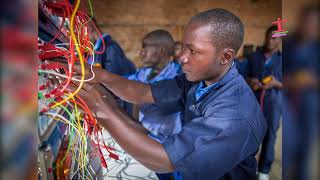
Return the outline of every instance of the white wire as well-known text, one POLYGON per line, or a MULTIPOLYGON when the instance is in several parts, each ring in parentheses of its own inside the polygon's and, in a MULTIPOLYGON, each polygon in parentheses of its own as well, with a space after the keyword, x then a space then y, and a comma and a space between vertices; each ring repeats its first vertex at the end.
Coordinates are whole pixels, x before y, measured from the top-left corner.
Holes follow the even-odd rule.
MULTIPOLYGON (((95 57, 94 52, 92 49, 88 48, 92 53, 92 58, 93 60, 90 66, 91 74, 92 72, 92 77, 88 79, 85 79, 84 82, 88 82, 94 79, 95 78, 95 74, 93 70, 93 66, 95 61, 95 57)), ((50 74, 64 78, 69 78, 69 77, 62 74, 58 73, 54 71, 50 71, 44 70, 39 69, 38 72, 49 74, 50 74)), ((81 79, 73 78, 71 78, 72 80, 77 82, 81 82, 81 79)), ((58 45, 69 45, 69 43, 62 43, 60 44, 55 44, 58 45)), ((44 51, 47 52, 56 52, 56 50, 50 50, 48 51, 44 51)), ((60 46, 59 48, 61 48, 60 46)))
MULTIPOLYGON (((76 175, 78 171, 82 170, 81 171, 82 177, 87 177, 89 176, 85 176, 85 169, 91 179, 93 179, 90 170, 94 173, 90 163, 88 165, 87 162, 82 162, 82 167, 84 167, 80 169, 80 165, 78 162, 78 168, 75 172, 72 177, 76 175)), ((72 124, 63 116, 59 114, 55 113, 53 113, 45 112, 44 115, 49 115, 54 117, 58 117, 64 121, 64 123, 68 124, 69 126, 69 130, 70 132, 70 127, 71 125, 78 134, 81 141, 81 134, 76 127, 72 124)), ((86 47, 86 48, 90 50, 92 54, 92 62, 90 68, 92 75, 92 77, 88 79, 84 80, 84 82, 87 82, 92 80, 95 78, 95 74, 93 70, 93 66, 95 61, 94 54, 94 50, 91 49, 86 47)), ((39 70, 39 72, 50 74, 61 77, 65 78, 69 78, 70 77, 54 72, 56 71, 39 70)), ((87 142, 83 142, 83 144, 80 143, 79 146, 80 144, 79 150, 82 149, 82 145, 85 146, 87 146, 87 142)), ((70 78, 73 80, 79 82, 81 82, 81 80, 76 78, 70 78)), ((60 44, 56 44, 56 46, 59 45, 71 45, 68 43, 64 43, 60 44)), ((50 51, 45 51, 48 52, 55 52, 58 50, 48 50, 50 51)), ((66 48, 60 47, 56 47, 60 49, 64 49, 66 48)), ((89 160, 88 156, 85 161, 89 161, 89 160)), ((84 150, 85 151, 88 149, 84 147, 83 151, 84 150)), ((85 131, 84 134, 85 135, 86 135, 85 131)), ((81 176, 79 172, 80 178, 81 176)))
MULTIPOLYGON (((86 170, 91 178, 92 180, 92 176, 89 170, 89 168, 91 169, 94 174, 96 172, 92 169, 91 165, 92 166, 90 163, 90 159, 88 158, 86 158, 86 162, 83 162, 86 164, 83 164, 83 168, 81 168, 78 166, 77 170, 73 172, 75 173, 71 176, 74 177, 79 171, 80 173, 80 169, 82 172, 82 176, 84 176, 84 171, 86 170)), ((74 149, 80 151, 81 149, 82 148, 74 147, 74 149)))
POLYGON ((49 115, 54 117, 58 117, 63 120, 64 123, 69 125, 73 127, 74 129, 78 134, 80 137, 81 134, 75 126, 68 121, 70 120, 68 120, 63 116, 57 113, 44 112, 43 114, 45 115, 49 115))
MULTIPOLYGON (((64 78, 68 78, 68 76, 63 75, 59 73, 52 71, 42 70, 38 70, 38 72, 43 73, 50 74, 64 78)), ((95 78, 95 74, 93 72, 93 76, 91 78, 83 80, 85 81, 83 82, 88 82, 94 79, 95 78)), ((81 80, 74 77, 73 77, 70 79, 77 82, 81 82, 81 80)))

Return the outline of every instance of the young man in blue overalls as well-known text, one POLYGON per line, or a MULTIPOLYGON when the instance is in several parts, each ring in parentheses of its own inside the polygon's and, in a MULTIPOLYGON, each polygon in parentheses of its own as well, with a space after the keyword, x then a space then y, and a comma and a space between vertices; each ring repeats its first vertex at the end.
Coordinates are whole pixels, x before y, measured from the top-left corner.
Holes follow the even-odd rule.
MULTIPOLYGON (((178 75, 182 73, 181 66, 172 58, 174 55, 174 43, 173 39, 171 35, 168 31, 162 30, 156 30, 149 33, 143 38, 142 43, 142 48, 140 52, 140 57, 145 66, 137 70, 137 72, 131 75, 127 76, 128 79, 150 84, 163 80, 168 79, 172 79, 178 75)), ((155 105, 148 104, 140 105, 139 120, 142 124, 150 133, 150 137, 162 143, 169 137, 180 132, 182 128, 181 120, 180 118, 181 112, 167 113, 163 111, 155 105)), ((176 180, 182 179, 181 177, 177 172, 172 174, 157 174, 160 180, 169 180, 171 176, 176 180)))
POLYGON ((266 32, 265 39, 265 43, 263 47, 252 54, 248 56, 248 61, 247 78, 248 82, 253 90, 261 106, 268 125, 268 129, 265 137, 262 144, 262 148, 259 160, 258 168, 259 176, 259 180, 268 180, 269 178, 268 174, 271 170, 271 166, 274 160, 275 154, 274 148, 276 140, 276 134, 279 127, 279 124, 282 111, 281 99, 282 99, 281 91, 282 87, 282 58, 281 54, 279 50, 281 43, 281 37, 272 37, 272 32, 277 30, 277 26, 271 26, 266 32))
MULTIPOLYGON (((109 98, 103 98, 91 84, 85 84, 79 95, 85 99, 98 120, 125 151, 146 167, 160 173, 164 173, 176 171, 180 172, 184 180, 247 179, 255 179, 256 173, 256 161, 255 156, 261 143, 266 130, 266 123, 260 108, 250 88, 234 66, 233 60, 243 41, 244 28, 240 19, 232 13, 223 9, 212 9, 200 13, 191 18, 184 31, 183 44, 183 51, 180 60, 184 74, 169 80, 163 80, 153 84, 146 84, 129 80, 106 71, 95 70, 97 77, 94 82, 102 83, 118 96, 125 100, 136 104, 153 103, 167 113, 179 111, 183 112, 182 130, 177 134, 171 136, 161 143, 151 138, 144 132, 117 106, 111 95, 106 94, 109 98)), ((79 66, 75 66, 75 70, 81 73, 79 66)))

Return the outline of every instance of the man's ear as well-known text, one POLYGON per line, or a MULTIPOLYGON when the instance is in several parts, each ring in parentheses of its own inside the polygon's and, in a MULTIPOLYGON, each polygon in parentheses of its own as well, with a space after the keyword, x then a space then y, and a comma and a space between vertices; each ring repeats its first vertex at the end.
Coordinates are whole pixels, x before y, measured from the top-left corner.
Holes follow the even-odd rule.
POLYGON ((234 49, 229 48, 225 48, 222 52, 221 64, 224 65, 225 65, 231 62, 234 58, 236 54, 234 49))
POLYGON ((159 52, 160 55, 163 56, 166 54, 166 49, 164 47, 160 47, 159 52))

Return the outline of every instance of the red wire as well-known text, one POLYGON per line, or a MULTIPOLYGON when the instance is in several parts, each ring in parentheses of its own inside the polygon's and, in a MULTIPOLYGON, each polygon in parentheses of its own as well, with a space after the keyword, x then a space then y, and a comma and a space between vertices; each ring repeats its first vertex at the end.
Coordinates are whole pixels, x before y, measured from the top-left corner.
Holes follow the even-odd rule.
POLYGON ((267 90, 263 89, 260 96, 260 106, 263 113, 264 107, 264 99, 266 91, 267 90))
POLYGON ((47 43, 50 44, 61 35, 62 32, 61 31, 65 21, 65 12, 63 9, 63 15, 64 13, 63 19, 58 31, 54 37, 55 38, 53 38, 47 43))
POLYGON ((66 8, 68 15, 69 19, 71 15, 71 13, 70 12, 68 0, 64 0, 65 4, 66 4, 66 8))
POLYGON ((87 113, 89 116, 89 117, 91 120, 94 126, 95 126, 97 122, 95 118, 93 117, 92 113, 89 108, 86 104, 85 102, 80 96, 76 95, 76 98, 80 101, 83 106, 83 108, 85 108, 87 113))
MULTIPOLYGON (((71 81, 72 74, 73 70, 71 68, 70 74, 69 71, 66 71, 66 72, 68 76, 67 80, 64 82, 65 84, 61 90, 60 91, 61 93, 64 92, 64 91, 70 83, 71 81)), ((64 55, 65 59, 66 58, 68 62, 68 64, 70 64, 69 61, 70 61, 68 55, 67 51, 64 51, 58 48, 54 49, 56 50, 64 55)), ((60 88, 61 86, 62 85, 61 83, 59 87, 56 88, 60 88)), ((65 67, 64 69, 66 70, 65 67)))
MULTIPOLYGON (((87 14, 83 11, 78 11, 76 18, 74 22, 75 32, 78 36, 78 44, 80 44, 80 52, 84 57, 86 63, 88 58, 91 52, 87 53, 88 51, 85 47, 90 46, 89 41, 88 25, 83 25, 84 22, 89 21, 92 23, 99 36, 102 41, 103 46, 101 51, 96 51, 95 54, 100 54, 104 53, 106 46, 100 31, 87 14)), ((59 91, 62 96, 62 92, 67 92, 66 89, 72 82, 71 80, 73 73, 73 69, 74 63, 79 59, 75 54, 75 43, 71 37, 69 38, 70 47, 68 51, 63 50, 56 48, 55 50, 63 55, 66 59, 68 63, 68 69, 63 66, 59 65, 58 64, 57 68, 62 68, 66 73, 68 77, 65 81, 60 84, 59 87, 56 88, 51 92, 57 95, 59 91), (57 90, 63 87, 60 91, 57 90)), ((102 136, 102 131, 101 126, 97 124, 97 120, 94 117, 90 109, 82 98, 76 95, 76 99, 70 101, 75 103, 84 110, 85 118, 85 123, 83 124, 84 128, 90 130, 92 127, 95 132, 93 138, 97 139, 99 151, 101 159, 103 166, 107 167, 106 161, 102 155, 101 146, 97 133, 100 132, 102 136)), ((49 41, 49 44, 53 43, 61 34, 62 29, 66 18, 70 19, 72 7, 68 2, 68 0, 64 0, 65 4, 65 11, 63 8, 63 20, 59 28, 59 32, 54 36, 54 38, 49 41)), ((103 141, 104 148, 108 151, 111 158, 118 159, 118 156, 110 151, 115 149, 108 147, 103 141)), ((55 98, 61 98, 60 96, 55 98)))
POLYGON ((104 53, 105 49, 105 42, 102 36, 100 31, 99 30, 96 25, 87 14, 82 11, 78 11, 81 13, 89 19, 93 25, 99 36, 102 42, 103 46, 101 51, 96 51, 96 54, 100 54, 104 53))

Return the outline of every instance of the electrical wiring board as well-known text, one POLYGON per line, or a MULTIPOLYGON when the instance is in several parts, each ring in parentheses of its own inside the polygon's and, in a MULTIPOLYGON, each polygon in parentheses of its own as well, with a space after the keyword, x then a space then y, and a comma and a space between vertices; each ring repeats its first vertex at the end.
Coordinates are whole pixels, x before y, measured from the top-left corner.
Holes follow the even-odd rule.
POLYGON ((153 171, 148 170, 123 151, 120 147, 95 119, 90 109, 85 101, 77 94, 85 82, 91 81, 94 77, 93 67, 94 63, 94 55, 105 53, 106 46, 101 34, 92 20, 93 13, 90 0, 38 0, 39 4, 38 65, 38 166, 39 180, 54 179, 151 179, 157 179, 153 171), (102 44, 102 48, 98 51, 94 50, 94 45, 90 40, 90 34, 95 30, 100 37, 102 44), (89 5, 90 13, 80 8, 80 1, 89 5), (74 66, 81 66, 81 72, 74 72, 74 66), (84 68, 88 68, 89 64, 91 73, 88 77, 84 68), (92 63, 88 63, 90 58, 92 58, 92 63))
MULTIPOLYGON (((94 50, 94 45, 90 41, 90 32, 95 31, 102 37, 92 20, 92 14, 88 15, 86 11, 80 8, 80 0, 71 1, 67 0, 39 0, 39 5, 38 64, 38 134, 39 170, 38 168, 39 179, 97 179, 102 178, 102 169, 107 167, 106 156, 118 161, 118 156, 113 148, 109 147, 102 139, 103 133, 103 128, 97 123, 85 101, 77 95, 84 83, 94 79, 94 73, 92 69, 94 62, 91 65, 92 78, 85 79, 85 65, 90 57, 93 59, 95 54, 103 53, 105 49, 105 45, 103 40, 103 49, 99 52, 94 50), (81 66, 81 73, 72 71, 75 65, 81 66), (69 87, 73 87, 76 91, 71 91, 69 87), (73 76, 78 73, 77 77, 73 76)), ((84 1, 89 3, 92 12, 91 6, 90 1, 84 1)))

